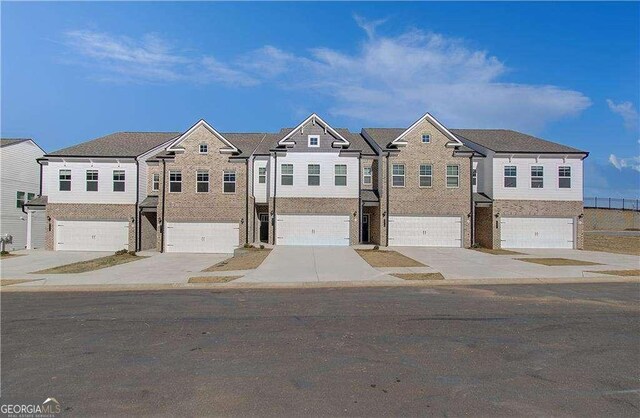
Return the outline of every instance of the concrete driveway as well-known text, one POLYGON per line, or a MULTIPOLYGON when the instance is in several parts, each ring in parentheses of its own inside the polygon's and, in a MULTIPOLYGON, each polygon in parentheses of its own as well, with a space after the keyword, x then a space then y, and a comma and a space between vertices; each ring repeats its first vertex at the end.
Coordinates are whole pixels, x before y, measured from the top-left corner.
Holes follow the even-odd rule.
POLYGON ((19 257, 15 257, 5 258, 0 261, 0 274, 2 278, 14 279, 29 278, 35 277, 29 273, 58 266, 89 260, 113 254, 112 252, 88 252, 62 251, 58 252, 41 250, 21 250, 12 252, 14 254, 19 254, 19 257))
POLYGON ((493 255, 474 250, 458 248, 395 247, 390 248, 423 263, 442 273, 446 279, 520 278, 552 278, 575 277, 598 277, 598 273, 590 273, 588 271, 637 269, 640 265, 640 257, 631 255, 614 254, 602 252, 575 250, 541 249, 523 249, 514 250, 523 254, 507 255, 493 255), (602 265, 574 266, 548 266, 517 260, 517 258, 563 258, 599 263, 602 265))
POLYGON ((340 281, 401 281, 403 280, 388 275, 373 268, 367 263, 350 247, 310 246, 276 246, 269 255, 259 267, 236 282, 270 283, 277 282, 317 282, 340 281))
MULTIPOLYGON (((27 274, 31 271, 42 269, 47 267, 32 267, 19 269, 13 268, 13 275, 5 275, 3 262, 3 278, 25 278, 36 279, 36 281, 20 284, 15 286, 54 285, 92 285, 115 284, 127 285, 134 284, 159 284, 186 283, 189 277, 197 276, 200 271, 232 256, 232 254, 200 254, 143 252, 138 254, 149 257, 140 260, 111 267, 77 274, 27 274)), ((40 265, 45 264, 43 260, 47 260, 53 257, 58 257, 58 263, 47 266, 51 267, 90 259, 112 254, 113 253, 75 253, 76 257, 71 257, 69 252, 58 252, 40 251, 25 257, 17 257, 9 261, 31 258, 33 263, 40 265)))

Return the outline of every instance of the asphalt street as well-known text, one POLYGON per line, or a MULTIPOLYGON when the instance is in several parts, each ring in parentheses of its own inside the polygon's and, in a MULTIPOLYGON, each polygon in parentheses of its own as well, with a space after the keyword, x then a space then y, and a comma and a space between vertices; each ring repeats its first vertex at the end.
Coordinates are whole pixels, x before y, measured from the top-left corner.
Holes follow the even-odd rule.
POLYGON ((305 415, 362 416, 434 415, 445 416, 639 416, 640 410, 640 284, 609 284, 444 287, 271 290, 191 290, 130 292, 8 293, 1 294, 1 403, 40 403, 49 396, 57 398, 65 415, 86 416, 162 415, 167 416, 301 416, 305 415))

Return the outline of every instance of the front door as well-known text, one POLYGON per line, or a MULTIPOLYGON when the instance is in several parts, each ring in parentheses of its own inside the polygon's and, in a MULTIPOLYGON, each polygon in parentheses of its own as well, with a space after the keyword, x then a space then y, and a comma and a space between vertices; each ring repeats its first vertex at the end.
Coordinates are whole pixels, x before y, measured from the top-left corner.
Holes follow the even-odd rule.
POLYGON ((369 214, 363 214, 362 227, 362 242, 367 244, 370 240, 370 232, 369 221, 370 217, 369 214))
POLYGON ((267 214, 261 214, 259 215, 260 221, 260 241, 262 242, 266 242, 268 241, 269 229, 269 215, 267 214))

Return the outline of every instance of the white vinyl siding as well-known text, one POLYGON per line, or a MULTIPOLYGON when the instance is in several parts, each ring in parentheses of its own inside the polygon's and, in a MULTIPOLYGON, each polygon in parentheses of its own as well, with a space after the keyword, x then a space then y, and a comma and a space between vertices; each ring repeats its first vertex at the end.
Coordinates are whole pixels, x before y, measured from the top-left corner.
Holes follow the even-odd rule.
POLYGON ((501 246, 504 248, 561 248, 570 249, 574 248, 574 218, 554 218, 532 217, 528 218, 512 217, 504 217, 500 219, 501 227, 501 246))
POLYGON ((391 216, 389 219, 389 246, 414 246, 437 247, 462 247, 462 225, 460 216, 437 216, 431 217, 409 216, 391 216))
POLYGON ((350 215, 278 215, 276 218, 276 239, 278 245, 310 245, 349 246, 350 215))
POLYGON ((75 221, 55 220, 55 249, 59 251, 107 251, 112 252, 124 249, 128 249, 129 226, 127 221, 75 221))
MULTIPOLYGON (((268 181, 267 183, 268 175, 268 167, 269 161, 265 159, 255 159, 253 165, 252 176, 253 174, 253 190, 254 196, 256 203, 266 203, 267 201, 268 181)), ((269 180, 269 184, 272 184, 269 180)))
POLYGON ((232 253, 239 245, 239 223, 207 223, 185 222, 166 222, 166 229, 165 246, 167 252, 196 253, 232 253))

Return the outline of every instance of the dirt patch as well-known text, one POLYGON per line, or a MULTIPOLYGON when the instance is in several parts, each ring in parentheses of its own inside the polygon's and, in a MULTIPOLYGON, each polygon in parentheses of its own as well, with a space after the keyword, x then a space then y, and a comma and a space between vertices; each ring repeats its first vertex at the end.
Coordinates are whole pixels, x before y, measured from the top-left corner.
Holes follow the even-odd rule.
POLYGON ((417 273, 397 274, 393 274, 393 276, 406 280, 418 280, 422 281, 439 280, 444 280, 443 274, 436 272, 433 273, 417 273))
POLYGON ((112 255, 85 261, 68 264, 34 272, 31 274, 71 274, 80 273, 97 270, 117 265, 131 262, 141 260, 149 257, 143 256, 138 256, 127 253, 125 254, 112 255))
POLYGON ((582 266, 597 265, 601 265, 600 263, 578 260, 569 259, 561 258, 517 258, 516 260, 539 264, 547 266, 582 266))
POLYGON ((202 270, 204 272, 224 271, 247 270, 256 269, 261 264, 271 251, 270 249, 251 249, 244 253, 240 254, 202 270))
POLYGON ((0 279, 0 286, 8 286, 22 283, 31 282, 35 280, 27 279, 0 279))
POLYGON ((598 273, 610 275, 623 276, 639 276, 640 278, 640 269, 631 269, 629 270, 613 270, 591 271, 588 272, 592 273, 598 273))
POLYGON ((413 259, 394 251, 366 250, 356 250, 357 253, 369 264, 373 267, 424 267, 425 265, 413 259))
POLYGON ((472 248, 473 250, 489 254, 496 255, 523 255, 523 253, 508 250, 500 249, 477 248, 476 248, 472 248))
POLYGON ((640 255, 640 236, 613 236, 594 233, 586 233, 584 236, 584 250, 595 251, 599 251, 622 254, 640 255))
POLYGON ((226 283, 237 279, 243 276, 216 276, 212 277, 195 277, 189 278, 188 283, 196 283, 194 284, 201 283, 199 284, 206 283, 226 283))

